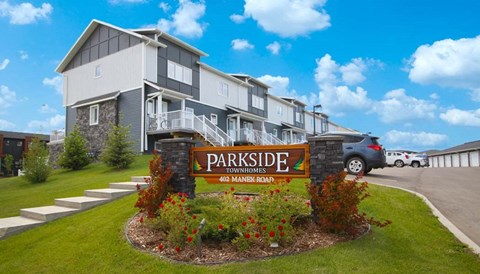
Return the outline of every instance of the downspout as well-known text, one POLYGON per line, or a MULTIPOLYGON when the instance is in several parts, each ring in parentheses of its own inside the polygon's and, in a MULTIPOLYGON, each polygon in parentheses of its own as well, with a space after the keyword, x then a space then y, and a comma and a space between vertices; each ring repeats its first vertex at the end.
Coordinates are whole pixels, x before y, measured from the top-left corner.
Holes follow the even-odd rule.
POLYGON ((142 78, 141 99, 141 137, 140 152, 142 153, 147 150, 148 150, 148 140, 145 129, 145 114, 146 116, 145 109, 145 86, 144 82, 145 78, 146 54, 146 50, 145 49, 146 45, 143 43, 142 50, 142 78))

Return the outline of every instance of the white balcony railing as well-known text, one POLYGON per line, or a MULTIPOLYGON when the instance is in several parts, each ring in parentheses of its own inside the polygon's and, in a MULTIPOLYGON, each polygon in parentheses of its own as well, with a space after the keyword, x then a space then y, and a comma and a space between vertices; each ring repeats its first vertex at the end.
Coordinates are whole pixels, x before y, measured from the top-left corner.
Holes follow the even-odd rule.
POLYGON ((63 130, 55 130, 51 132, 50 137, 50 142, 54 142, 61 141, 65 139, 65 131, 63 130))

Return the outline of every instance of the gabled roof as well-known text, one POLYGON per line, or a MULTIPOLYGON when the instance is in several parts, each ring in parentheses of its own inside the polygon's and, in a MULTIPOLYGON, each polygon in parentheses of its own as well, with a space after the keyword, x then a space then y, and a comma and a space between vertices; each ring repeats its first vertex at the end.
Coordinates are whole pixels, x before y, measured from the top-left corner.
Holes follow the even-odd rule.
POLYGON ((447 154, 461 152, 473 150, 480 150, 480 140, 478 140, 476 141, 468 142, 461 145, 456 146, 440 151, 433 153, 427 155, 432 156, 447 154))
POLYGON ((240 85, 246 86, 248 87, 252 87, 254 86, 237 78, 225 73, 206 64, 201 62, 197 62, 200 66, 200 67, 205 69, 218 75, 228 79, 240 85))
POLYGON ((163 44, 148 37, 141 34, 106 23, 95 19, 93 19, 80 36, 74 44, 67 54, 59 64, 55 70, 57 73, 62 73, 73 58, 90 36, 95 30, 98 25, 103 25, 108 27, 133 36, 138 38, 156 47, 167 47, 163 44))
POLYGON ((257 84, 267 88, 267 89, 271 88, 270 86, 259 80, 251 76, 246 74, 236 73, 230 73, 228 74, 234 77, 241 77, 246 78, 247 84, 249 80, 257 84))
POLYGON ((75 108, 76 108, 85 106, 99 103, 112 100, 116 100, 120 93, 119 91, 114 91, 116 92, 113 92, 84 100, 81 100, 76 102, 70 107, 75 108))
POLYGON ((298 103, 300 105, 307 106, 307 104, 303 102, 296 99, 296 98, 284 96, 281 96, 281 98, 285 100, 295 104, 298 103))
POLYGON ((281 122, 282 125, 297 132, 304 133, 308 132, 304 129, 298 127, 289 123, 285 122, 281 122))

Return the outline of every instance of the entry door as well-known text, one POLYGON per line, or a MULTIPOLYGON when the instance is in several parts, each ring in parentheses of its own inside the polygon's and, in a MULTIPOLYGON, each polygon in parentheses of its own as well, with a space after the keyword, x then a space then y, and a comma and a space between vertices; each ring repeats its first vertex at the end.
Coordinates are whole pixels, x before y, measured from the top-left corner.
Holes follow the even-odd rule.
POLYGON ((238 139, 236 137, 237 128, 236 125, 236 119, 232 118, 229 118, 228 121, 228 135, 234 140, 238 139))
POLYGON ((247 140, 249 142, 254 142, 253 124, 252 122, 248 122, 244 121, 243 124, 243 128, 248 129, 248 130, 243 131, 245 135, 245 140, 247 140))

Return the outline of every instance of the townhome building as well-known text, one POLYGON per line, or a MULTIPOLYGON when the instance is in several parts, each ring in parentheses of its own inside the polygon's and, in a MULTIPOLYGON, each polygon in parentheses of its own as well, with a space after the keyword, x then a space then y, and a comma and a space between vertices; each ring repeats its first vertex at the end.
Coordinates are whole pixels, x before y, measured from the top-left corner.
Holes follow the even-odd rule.
POLYGON ((203 62, 206 53, 158 29, 140 29, 128 30, 94 19, 87 27, 55 70, 63 75, 63 103, 66 110, 66 131, 67 135, 76 125, 87 141, 90 150, 94 152, 102 150, 109 130, 113 124, 121 123, 130 126, 131 135, 138 152, 152 151, 157 141, 164 138, 186 137, 197 140, 199 144, 217 146, 228 146, 246 144, 291 144, 305 141, 307 136, 313 133, 313 119, 317 123, 316 133, 325 132, 328 117, 320 113, 313 113, 306 110, 306 104, 293 98, 279 97, 270 94, 268 85, 246 74, 227 74, 203 62))

